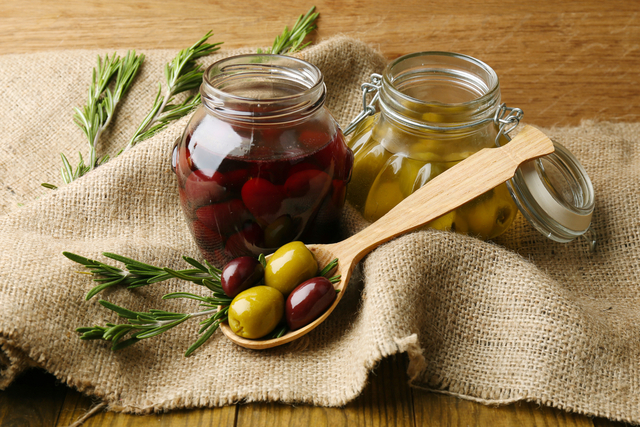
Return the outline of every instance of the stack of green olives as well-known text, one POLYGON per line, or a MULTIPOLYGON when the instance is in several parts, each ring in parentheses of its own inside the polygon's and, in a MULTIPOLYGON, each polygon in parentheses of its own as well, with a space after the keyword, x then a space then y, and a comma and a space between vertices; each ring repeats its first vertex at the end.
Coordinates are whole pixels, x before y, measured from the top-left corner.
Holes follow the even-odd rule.
POLYGON ((318 264, 314 256, 302 242, 296 241, 280 247, 267 262, 248 256, 236 258, 226 264, 221 273, 221 285, 224 291, 232 300, 228 313, 228 323, 232 331, 240 337, 252 339, 281 337, 287 330, 293 331, 309 324, 327 310, 336 299, 336 291, 332 284, 339 281, 339 277, 325 278, 337 263, 337 259, 333 261, 319 273, 318 264))
MULTIPOLYGON (((431 180, 482 148, 493 146, 493 138, 478 139, 466 136, 444 141, 423 139, 390 125, 379 113, 359 124, 348 145, 354 151, 354 161, 351 180, 347 192, 347 199, 363 216, 367 221, 375 222, 404 199, 431 180)), ((475 236, 485 240, 492 239, 504 233, 512 223, 518 211, 506 185, 501 184, 473 200, 427 224, 427 227, 443 230, 450 230, 475 236)))

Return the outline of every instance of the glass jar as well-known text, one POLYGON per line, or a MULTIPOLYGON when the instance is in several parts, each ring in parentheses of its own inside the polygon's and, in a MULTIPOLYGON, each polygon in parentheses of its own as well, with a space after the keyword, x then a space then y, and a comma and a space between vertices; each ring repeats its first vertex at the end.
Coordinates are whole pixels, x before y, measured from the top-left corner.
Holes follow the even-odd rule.
POLYGON ((291 240, 303 240, 310 243, 323 243, 334 238, 346 194, 346 186, 350 178, 353 156, 346 144, 339 126, 324 106, 326 91, 321 72, 315 66, 299 59, 277 55, 254 54, 231 57, 211 65, 205 72, 200 91, 203 103, 194 114, 173 151, 172 165, 177 177, 182 208, 196 243, 207 260, 219 266, 235 257, 271 252, 291 240))
MULTIPOLYGON (((499 81, 495 71, 485 63, 469 56, 445 52, 420 52, 401 57, 389 64, 382 75, 372 75, 372 83, 363 83, 363 111, 347 129, 346 134, 355 131, 348 144, 354 151, 354 166, 347 199, 369 221, 376 221, 403 199, 441 173, 481 149, 504 145, 510 140, 508 133, 515 128, 522 117, 522 110, 508 108, 501 103, 499 81), (376 92, 373 100, 367 105, 367 93, 376 92), (381 111, 375 114, 376 104, 381 111)), ((552 240, 565 243, 583 235, 594 249, 596 238, 590 227, 595 198, 591 182, 585 170, 570 152, 555 142, 555 153, 522 164, 512 179, 428 224, 432 228, 466 233, 484 239, 491 239, 505 232, 519 211, 539 231, 552 240)))
MULTIPOLYGON (((363 121, 357 128, 349 143, 355 155, 353 174, 347 197, 351 204, 369 221, 377 220, 414 191, 438 175, 481 149, 495 146, 500 129, 493 119, 501 103, 499 80, 494 70, 482 62, 468 56, 443 52, 425 52, 404 56, 389 64, 381 78, 379 90, 379 113, 363 121)), ((504 233, 519 211, 506 186, 502 184, 455 210, 431 222, 429 226, 439 229, 448 229, 477 236, 484 239, 490 239, 504 233)), ((505 137, 501 136, 502 143, 507 143, 505 137)))

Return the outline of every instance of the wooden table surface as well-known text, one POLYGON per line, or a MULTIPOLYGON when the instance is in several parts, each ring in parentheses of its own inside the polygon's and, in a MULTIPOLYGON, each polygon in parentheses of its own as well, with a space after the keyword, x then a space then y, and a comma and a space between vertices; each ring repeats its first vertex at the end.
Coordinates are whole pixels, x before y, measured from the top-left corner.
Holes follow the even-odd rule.
MULTIPOLYGON (((490 64, 500 75, 503 99, 508 105, 523 108, 526 122, 543 127, 577 125, 585 119, 631 122, 640 121, 640 1, 597 0, 564 2, 547 0, 534 2, 486 0, 435 1, 321 0, 314 2, 185 0, 181 1, 119 0, 62 0, 58 1, 4 0, 0 1, 0 54, 83 48, 105 48, 105 53, 118 48, 152 49, 157 48, 186 48, 212 28, 216 41, 225 41, 225 48, 271 45, 273 38, 314 3, 321 15, 313 38, 318 41, 340 33, 375 45, 389 60, 408 53, 427 50, 454 51, 474 56, 490 64)), ((245 426, 249 425, 452 426, 617 426, 623 424, 569 413, 526 402, 495 408, 439 394, 410 389, 406 384, 406 357, 400 356, 383 361, 370 377, 370 384, 356 401, 341 409, 256 403, 204 410, 178 411, 160 415, 136 416, 101 412, 86 422, 85 426, 245 426)), ((2 426, 69 426, 92 405, 92 401, 55 380, 52 375, 32 369, 0 394, 0 422, 2 426)))

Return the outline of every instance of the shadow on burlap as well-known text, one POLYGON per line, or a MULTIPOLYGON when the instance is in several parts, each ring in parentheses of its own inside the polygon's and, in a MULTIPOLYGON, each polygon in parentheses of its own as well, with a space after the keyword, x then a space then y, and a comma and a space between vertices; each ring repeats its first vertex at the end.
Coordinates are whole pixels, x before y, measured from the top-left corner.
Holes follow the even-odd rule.
MULTIPOLYGON (((153 264, 184 268, 180 255, 199 257, 180 212, 170 160, 171 145, 187 123, 183 120, 83 178, 54 192, 41 188, 41 181, 61 185, 59 152, 75 159, 86 143, 72 121, 72 107, 83 104, 97 51, 67 51, 0 57, 0 177, 0 387, 5 387, 24 369, 38 365, 83 392, 103 399, 111 410, 136 413, 229 404, 240 401, 274 400, 340 407, 357 396, 365 386, 370 369, 386 355, 409 352, 411 384, 491 404, 527 400, 582 413, 640 423, 640 379, 639 204, 640 157, 636 140, 640 124, 584 123, 581 127, 547 130, 548 134, 571 150, 580 159, 594 182, 596 207, 593 224, 599 240, 597 252, 591 254, 584 240, 561 245, 545 239, 519 216, 514 226, 494 243, 443 232, 419 230, 376 249, 363 264, 363 284, 352 284, 337 310, 319 328, 297 343, 261 352, 238 348, 218 333, 187 360, 182 354, 197 337, 196 321, 113 354, 108 343, 79 340, 74 328, 116 321, 117 317, 93 300, 85 303, 84 296, 93 284, 60 252, 69 251, 102 261, 101 251, 115 252, 153 264)), ((322 68, 329 89, 328 106, 343 126, 361 109, 360 83, 383 68, 384 60, 368 46, 354 40, 338 38, 321 43, 300 55, 322 68)), ((112 153, 124 146, 154 99, 163 64, 176 53, 172 51, 151 51, 139 77, 99 151, 112 153)), ((180 290, 200 293, 200 287, 175 281, 133 290, 108 289, 100 297, 135 310, 196 311, 197 302, 176 300, 162 301, 160 295, 180 290)), ((345 215, 345 230, 353 232, 360 223, 349 209, 345 215)), ((219 58, 235 51, 208 58, 207 63, 219 58)))

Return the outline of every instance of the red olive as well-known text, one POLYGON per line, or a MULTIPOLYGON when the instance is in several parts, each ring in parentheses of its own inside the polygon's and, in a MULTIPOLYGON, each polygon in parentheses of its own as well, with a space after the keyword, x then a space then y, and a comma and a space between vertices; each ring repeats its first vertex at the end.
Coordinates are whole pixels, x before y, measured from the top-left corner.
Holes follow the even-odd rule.
POLYGON ((287 195, 285 202, 288 211, 294 215, 298 215, 317 207, 321 203, 321 199, 330 191, 331 183, 331 179, 329 175, 322 171, 314 169, 308 169, 292 174, 285 183, 284 188, 287 195))
POLYGON ((245 225, 241 231, 230 236, 226 241, 225 250, 226 255, 232 258, 248 255, 256 255, 262 252, 262 248, 264 239, 264 233, 261 227, 256 222, 252 222, 245 225))
POLYGON ((247 208, 255 217, 267 222, 271 222, 277 218, 283 200, 285 196, 281 186, 276 186, 266 179, 260 178, 253 178, 245 183, 241 190, 242 199, 247 208))
POLYGON ((219 202, 224 200, 226 196, 224 177, 221 173, 208 170, 197 170, 189 175, 185 182, 184 191, 186 199, 195 207, 199 207, 219 202))
POLYGON ((293 175, 293 174, 307 170, 313 169, 315 170, 319 170, 318 166, 312 163, 308 162, 302 162, 294 165, 293 165, 289 171, 289 175, 293 175))
POLYGON ((325 194, 331 183, 331 178, 324 172, 314 169, 308 169, 293 174, 286 180, 284 187, 286 193, 288 197, 292 198, 307 197, 315 200, 325 194))
POLYGON ((263 161, 254 162, 248 169, 249 176, 252 178, 260 178, 268 181, 275 185, 282 185, 286 179, 288 175, 291 163, 288 159, 294 156, 287 153, 285 158, 281 160, 271 160, 275 156, 285 156, 285 153, 278 153, 271 148, 267 147, 263 147, 263 153, 254 152, 254 148, 252 148, 251 155, 257 158, 263 158, 263 161))
POLYGON ((248 169, 244 168, 245 169, 239 169, 228 171, 224 173, 224 182, 227 190, 232 191, 240 191, 245 182, 250 178, 248 169))
POLYGON ((353 163, 354 156, 352 150, 344 143, 344 138, 340 132, 337 132, 332 141, 316 154, 315 159, 322 170, 329 171, 333 170, 333 179, 349 180, 353 163))
POLYGON ((287 323, 290 330, 295 330, 307 325, 317 318, 329 308, 336 299, 336 292, 333 286, 326 277, 315 277, 304 282, 296 287, 288 297, 285 306, 285 314, 287 323))
POLYGON ((233 298, 241 292, 260 283, 264 275, 264 269, 261 263, 255 258, 247 256, 243 256, 232 260, 223 268, 221 276, 221 285, 226 295, 233 298))
POLYGON ((197 218, 207 227, 225 236, 233 234, 243 229, 244 223, 251 220, 251 215, 241 200, 237 199, 233 199, 226 202, 209 205, 197 209, 196 214, 197 218))
MULTIPOLYGON (((332 180, 333 189, 323 200, 318 210, 318 214, 316 217, 316 223, 323 225, 319 228, 325 227, 330 224, 334 224, 336 227, 339 222, 346 195, 346 183, 341 180, 332 180)), ((312 229, 309 238, 318 243, 327 243, 331 242, 331 236, 327 236, 326 233, 316 233, 312 229)))

